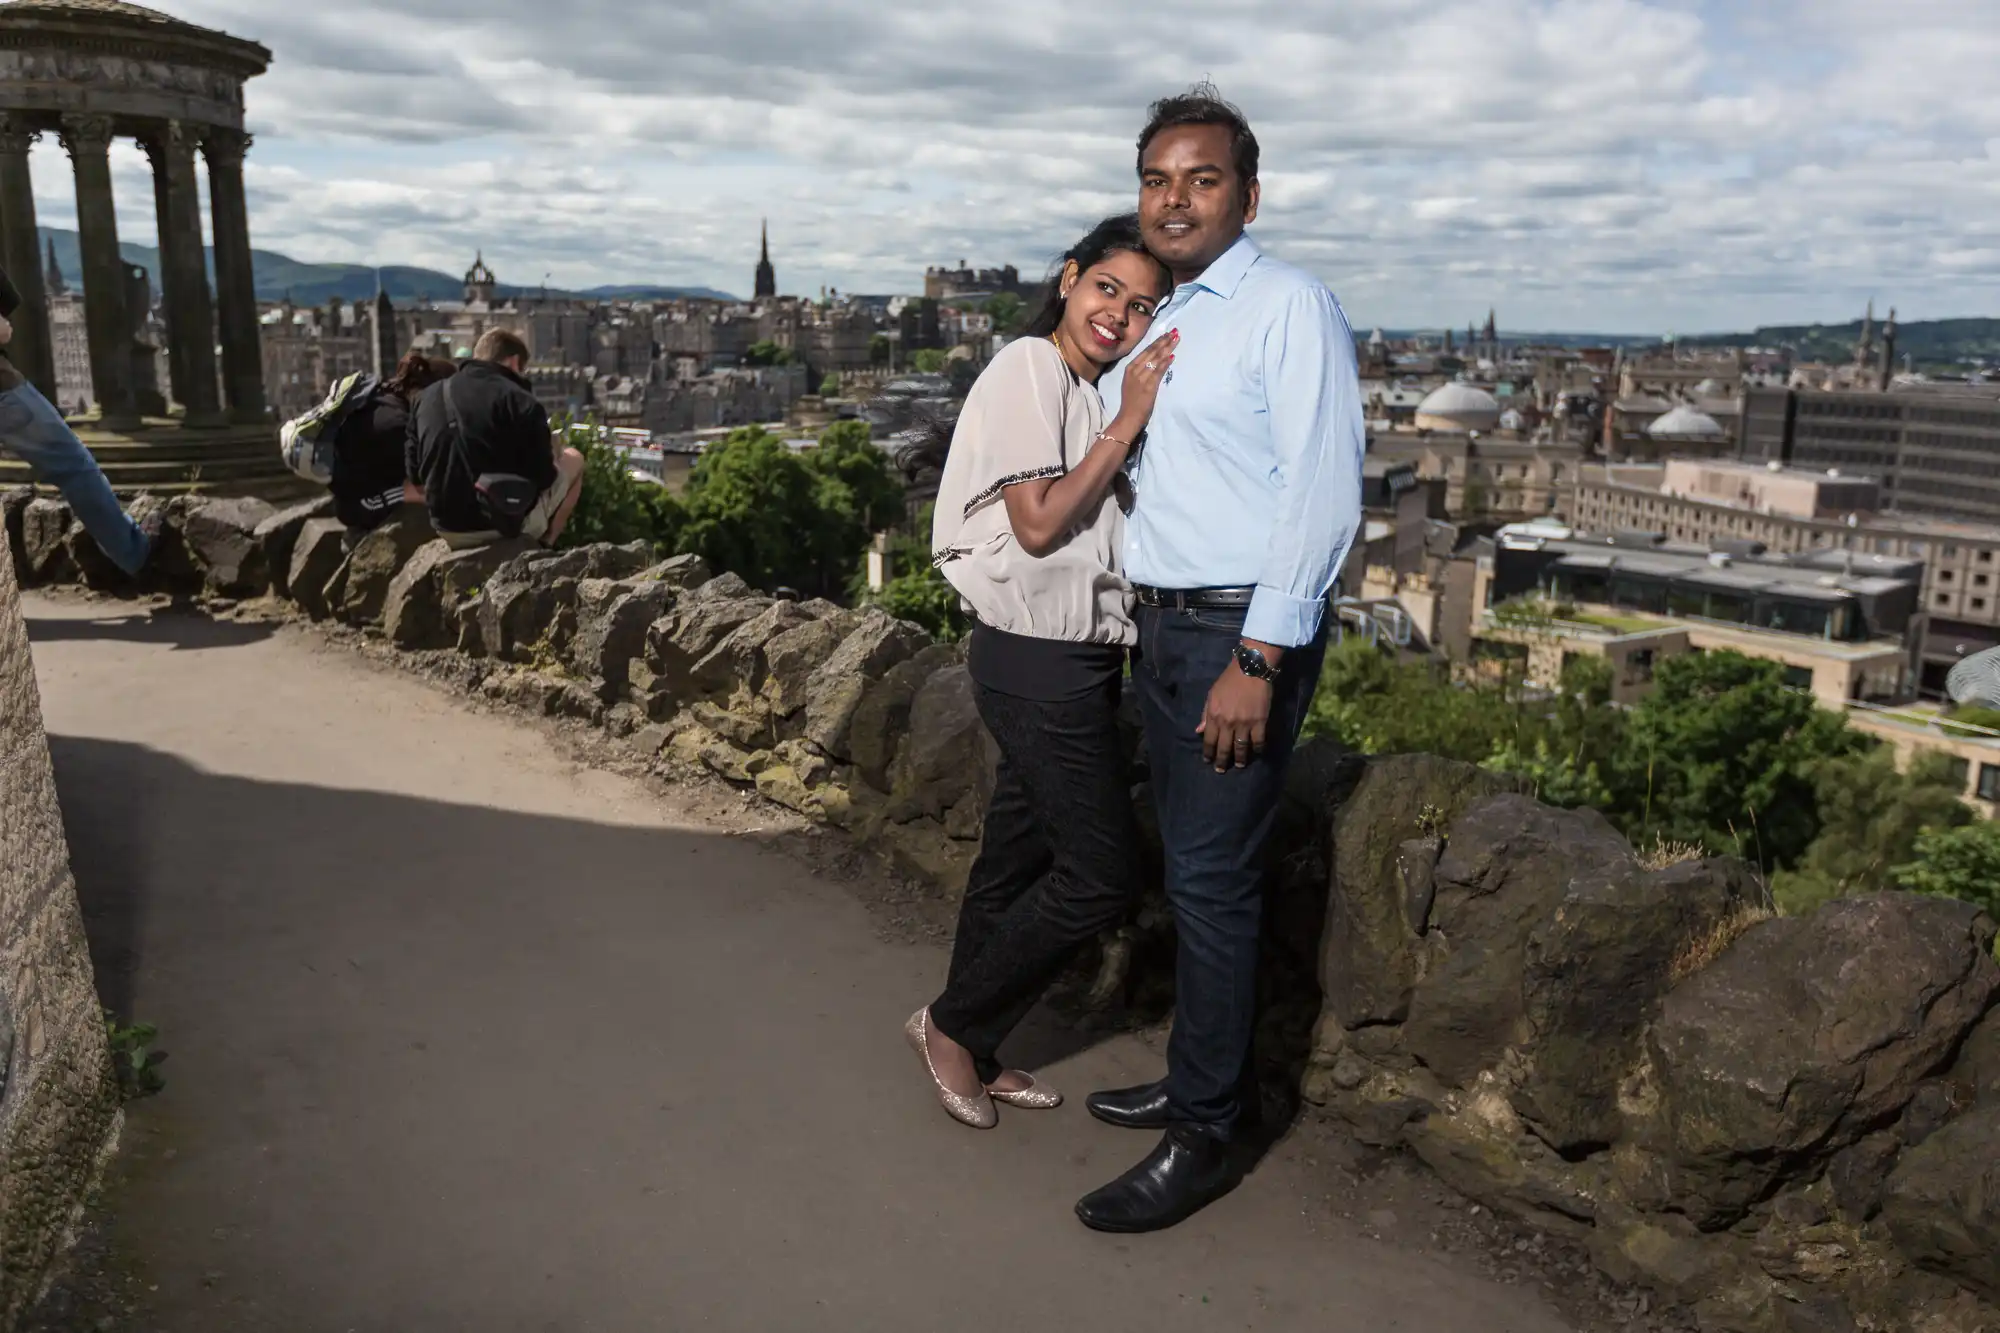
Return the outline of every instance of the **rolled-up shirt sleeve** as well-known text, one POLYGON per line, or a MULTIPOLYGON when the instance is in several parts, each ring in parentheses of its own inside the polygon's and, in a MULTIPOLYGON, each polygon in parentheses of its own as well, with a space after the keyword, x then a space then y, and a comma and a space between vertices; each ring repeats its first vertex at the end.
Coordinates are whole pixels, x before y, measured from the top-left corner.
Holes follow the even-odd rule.
POLYGON ((1263 382, 1281 501, 1243 631, 1244 638, 1288 648, 1309 644, 1319 631, 1327 597, 1359 529, 1365 436, 1353 339, 1337 302, 1326 288, 1309 288, 1292 295, 1268 332, 1263 349, 1263 382))

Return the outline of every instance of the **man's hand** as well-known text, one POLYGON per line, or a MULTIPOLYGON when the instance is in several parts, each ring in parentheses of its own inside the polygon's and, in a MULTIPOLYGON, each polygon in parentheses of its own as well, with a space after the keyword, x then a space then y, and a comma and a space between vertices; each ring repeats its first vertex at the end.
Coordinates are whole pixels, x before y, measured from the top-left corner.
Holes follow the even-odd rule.
POLYGON ((1272 684, 1246 676, 1232 660, 1208 694, 1203 719, 1196 731, 1203 737, 1203 757, 1221 773, 1249 767, 1254 757, 1261 754, 1265 748, 1267 722, 1273 694, 1272 684))

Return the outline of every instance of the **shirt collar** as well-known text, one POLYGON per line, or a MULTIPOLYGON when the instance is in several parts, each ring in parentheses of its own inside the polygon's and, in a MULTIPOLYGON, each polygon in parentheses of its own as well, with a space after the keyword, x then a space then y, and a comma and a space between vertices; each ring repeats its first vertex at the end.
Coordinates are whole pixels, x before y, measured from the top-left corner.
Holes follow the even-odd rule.
POLYGON ((1249 270, 1261 256, 1261 250, 1246 232, 1208 267, 1194 282, 1225 299, 1232 299, 1249 270))

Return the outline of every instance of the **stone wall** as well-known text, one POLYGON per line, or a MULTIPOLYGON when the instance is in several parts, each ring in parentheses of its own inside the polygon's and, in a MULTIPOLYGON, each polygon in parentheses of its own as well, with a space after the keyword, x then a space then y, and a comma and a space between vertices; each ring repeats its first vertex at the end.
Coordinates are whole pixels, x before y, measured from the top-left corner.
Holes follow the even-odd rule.
MULTIPOLYGON (((1586 1245, 1601 1266, 1716 1330, 1908 1330, 1912 1333, 2000 1331, 2000 969, 1992 958, 1995 924, 1964 903, 1902 895, 1850 900, 1797 920, 1773 915, 1764 885, 1738 860, 1646 861, 1596 813, 1541 807, 1499 776, 1425 756, 1361 757, 1317 741, 1300 750, 1272 850, 1258 1053, 1267 1094, 1334 1119, 1365 1143, 1412 1153, 1464 1195, 1586 1245)), ((538 714, 574 717, 623 735, 666 767, 699 767, 850 835, 948 894, 964 882, 994 763, 959 652, 879 612, 772 599, 688 556, 658 563, 641 547, 450 552, 408 514, 349 549, 321 505, 275 513, 253 501, 172 502, 162 576, 188 592, 231 600, 278 592, 303 614, 358 624, 409 651, 460 654, 483 694, 538 714)), ((1172 923, 1156 888, 1094 959, 1093 1001, 1149 1009, 1171 1001, 1172 923)), ((56 503, 0 498, 18 557, 40 577, 109 580, 56 503)))
POLYGON ((42 1292, 119 1122, 118 1098, 73 880, 11 556, 0 551, 0 1329, 11 1329, 42 1292))

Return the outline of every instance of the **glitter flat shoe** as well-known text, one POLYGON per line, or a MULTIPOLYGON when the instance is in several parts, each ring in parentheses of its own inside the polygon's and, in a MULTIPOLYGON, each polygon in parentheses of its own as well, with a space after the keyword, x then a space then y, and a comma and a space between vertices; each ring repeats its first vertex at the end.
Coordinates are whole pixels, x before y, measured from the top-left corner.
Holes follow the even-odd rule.
POLYGON ((913 1015, 905 1025, 905 1036, 911 1047, 923 1060, 934 1086, 939 1101, 946 1113, 959 1122, 976 1129, 991 1129, 997 1122, 997 1114, 991 1097, 983 1090, 974 1097, 958 1094, 947 1087, 937 1075, 928 1050, 928 1007, 913 1015))
POLYGON ((1055 1109, 1063 1103, 1062 1094, 1054 1089, 1042 1084, 1031 1075, 1021 1071, 1007 1071, 1017 1073, 1029 1080, 1029 1087, 1012 1091, 1001 1091, 990 1087, 986 1090, 993 1101, 1020 1109, 1039 1110, 1055 1109))

